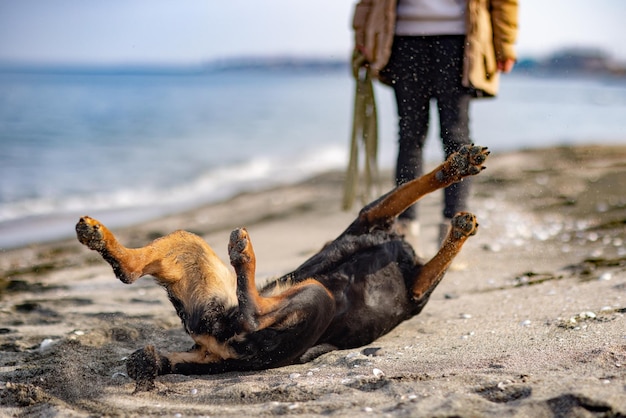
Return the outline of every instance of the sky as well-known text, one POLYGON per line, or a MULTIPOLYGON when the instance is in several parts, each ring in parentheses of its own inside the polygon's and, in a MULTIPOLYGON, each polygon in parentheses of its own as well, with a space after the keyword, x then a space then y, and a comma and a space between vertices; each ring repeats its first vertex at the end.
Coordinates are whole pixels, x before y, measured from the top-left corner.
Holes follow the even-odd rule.
MULTIPOLYGON (((0 0, 0 62, 107 65, 130 64, 156 64, 193 65, 217 59, 242 56, 274 56, 283 55, 330 58, 349 57, 352 46, 351 18, 355 0, 322 0, 310 1, 286 0, 0 0)), ((626 17, 626 0, 520 0, 518 52, 520 56, 540 58, 562 47, 601 48, 617 61, 626 63, 626 30, 623 22, 626 17)))

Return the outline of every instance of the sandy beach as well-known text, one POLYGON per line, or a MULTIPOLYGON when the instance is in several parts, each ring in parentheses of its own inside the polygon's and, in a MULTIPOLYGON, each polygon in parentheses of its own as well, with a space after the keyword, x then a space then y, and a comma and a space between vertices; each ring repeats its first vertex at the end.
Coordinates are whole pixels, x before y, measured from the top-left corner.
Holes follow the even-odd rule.
MULTIPOLYGON (((580 146, 491 154, 486 171, 476 177, 471 206, 480 223, 478 234, 471 238, 422 313, 366 347, 328 353, 308 363, 258 372, 202 376, 171 375, 158 378, 155 391, 134 393, 134 383, 127 377, 124 359, 135 350, 151 343, 163 351, 187 349, 192 345, 164 291, 147 277, 129 287, 116 280, 109 265, 74 239, 0 251, 0 416, 285 416, 496 417, 625 417, 626 409, 626 146, 580 146)), ((344 173, 328 173, 298 184, 244 194, 220 203, 115 231, 126 246, 138 246, 180 228, 202 235, 224 261, 230 229, 246 226, 257 253, 258 278, 272 278, 296 267, 344 229, 357 213, 340 211, 344 173)), ((420 209, 422 228, 418 251, 426 257, 434 255, 440 214, 440 192, 423 199, 420 209)))

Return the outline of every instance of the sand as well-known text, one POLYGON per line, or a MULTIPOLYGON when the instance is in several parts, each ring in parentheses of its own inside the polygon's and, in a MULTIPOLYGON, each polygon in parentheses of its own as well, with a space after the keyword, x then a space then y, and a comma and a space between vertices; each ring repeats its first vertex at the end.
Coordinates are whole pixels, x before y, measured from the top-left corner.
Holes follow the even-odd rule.
MULTIPOLYGON (((134 393, 134 383, 126 376, 124 358, 143 345, 154 344, 161 350, 183 350, 192 346, 164 292, 147 277, 130 286, 118 282, 107 263, 73 239, 0 252, 0 416, 270 416, 431 416, 610 417, 626 415, 626 146, 583 146, 491 154, 486 171, 476 178, 471 206, 480 223, 478 235, 471 238, 422 313, 366 347, 328 353, 310 362, 266 371, 205 376, 159 376, 155 391, 134 393)), ((357 212, 340 212, 343 173, 328 173, 300 184, 241 195, 227 201, 117 231, 123 242, 134 247, 179 228, 201 234, 224 260, 230 229, 246 225, 256 248, 259 278, 287 273, 341 232, 357 212)), ((440 213, 440 192, 421 201, 422 232, 418 249, 425 257, 434 254, 440 213)))

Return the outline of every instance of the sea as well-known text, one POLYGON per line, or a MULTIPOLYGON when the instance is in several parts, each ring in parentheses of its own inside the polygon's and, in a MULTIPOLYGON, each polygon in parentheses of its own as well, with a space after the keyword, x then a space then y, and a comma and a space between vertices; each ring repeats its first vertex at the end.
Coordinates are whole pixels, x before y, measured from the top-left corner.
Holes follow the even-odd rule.
MULTIPOLYGON (((319 173, 347 168, 355 86, 347 67, 331 69, 287 69, 255 68, 199 72, 85 71, 0 71, 0 250, 73 236, 75 221, 86 213, 112 226, 124 226, 222 200, 242 192, 296 183, 319 173)), ((513 73, 502 76, 498 99, 476 99, 471 106, 471 129, 473 141, 497 152, 554 146, 626 143, 626 78, 537 76, 513 73)), ((389 88, 378 84, 375 90, 379 116, 379 167, 392 168, 395 162, 397 126, 393 93, 389 88)), ((426 149, 426 158, 433 162, 443 159, 435 109, 431 109, 431 127, 426 149)))

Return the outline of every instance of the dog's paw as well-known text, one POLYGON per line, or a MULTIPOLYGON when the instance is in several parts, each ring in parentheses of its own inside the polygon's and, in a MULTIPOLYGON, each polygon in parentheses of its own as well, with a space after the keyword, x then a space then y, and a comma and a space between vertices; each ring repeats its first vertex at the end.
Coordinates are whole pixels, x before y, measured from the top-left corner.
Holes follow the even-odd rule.
POLYGON ((490 153, 487 147, 471 145, 464 145, 455 153, 450 156, 444 164, 443 169, 437 173, 438 179, 443 182, 450 179, 454 181, 458 181, 465 177, 478 174, 486 168, 483 165, 490 153))
POLYGON ((478 224, 475 215, 467 212, 461 212, 454 216, 451 222, 451 230, 452 238, 457 239, 474 235, 477 233, 478 224))
POLYGON ((106 246, 103 230, 104 226, 98 221, 87 216, 83 216, 76 225, 76 231, 78 240, 84 245, 93 250, 100 251, 104 250, 106 246))
POLYGON ((233 266, 243 265, 252 261, 254 257, 248 233, 245 228, 238 228, 231 232, 229 244, 228 248, 230 260, 233 266))
POLYGON ((147 346, 144 348, 136 351, 131 354, 126 361, 127 375, 137 382, 135 392, 154 390, 154 379, 160 374, 161 362, 161 357, 156 350, 154 346, 147 346))

